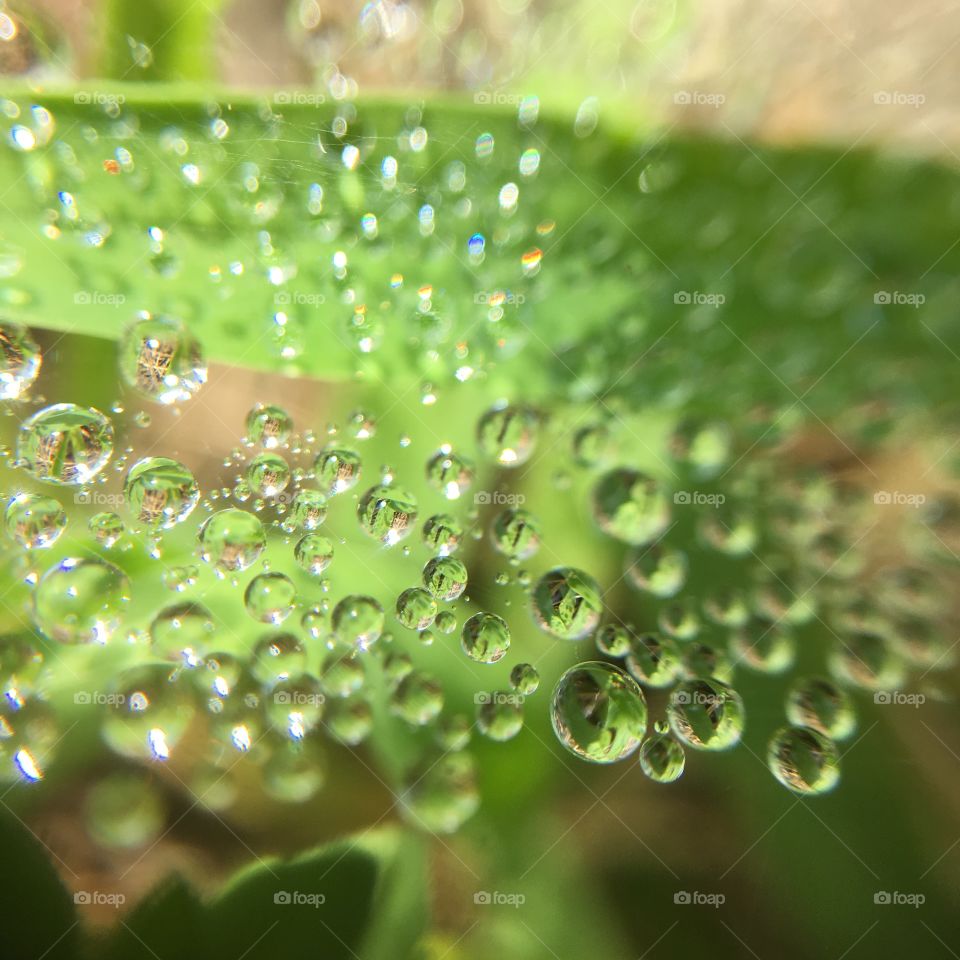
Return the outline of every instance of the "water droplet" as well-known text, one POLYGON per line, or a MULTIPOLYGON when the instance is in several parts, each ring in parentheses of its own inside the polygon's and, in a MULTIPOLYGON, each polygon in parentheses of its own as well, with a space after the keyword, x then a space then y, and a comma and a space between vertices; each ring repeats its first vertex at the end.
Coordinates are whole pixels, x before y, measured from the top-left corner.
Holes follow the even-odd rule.
POLYGON ((114 436, 112 425, 106 416, 94 408, 84 408, 68 402, 45 407, 21 424, 17 439, 17 455, 25 470, 40 480, 57 484, 83 485, 89 482, 102 470, 112 456, 114 436))
POLYGON ((416 499, 407 491, 390 485, 379 485, 369 489, 358 502, 357 513, 361 528, 370 536, 388 546, 392 546, 408 535, 416 521, 417 513, 416 499))
POLYGON ((66 514, 61 504, 53 498, 35 494, 22 493, 10 499, 5 512, 5 524, 8 535, 24 548, 31 549, 45 548, 51 546, 62 535, 67 523, 66 514))
POLYGON ((773 674, 783 673, 792 666, 795 658, 795 646, 793 635, 780 624, 761 618, 754 618, 745 626, 733 631, 729 641, 731 653, 737 662, 762 673, 773 674))
POLYGON ((525 177, 530 177, 534 175, 538 172, 540 164, 540 152, 535 148, 527 148, 521 155, 518 166, 520 174, 525 177))
POLYGON ((436 679, 418 671, 413 671, 405 676, 397 685, 392 693, 389 704, 391 712, 414 726, 425 726, 435 719, 442 710, 444 701, 442 688, 436 679))
POLYGON ((682 747, 671 735, 657 732, 646 739, 640 747, 639 760, 642 771, 651 780, 658 783, 670 783, 675 781, 683 774, 685 765, 685 755, 682 747))
POLYGON ((0 320, 0 400, 15 400, 24 396, 38 376, 42 362, 41 351, 26 328, 19 324, 0 320))
POLYGON ((283 408, 275 405, 258 404, 248 412, 245 424, 246 436, 249 443, 259 444, 266 449, 271 450, 284 445, 290 437, 293 425, 292 418, 283 408))
POLYGON ((247 483, 253 492, 262 497, 273 497, 283 492, 291 481, 291 470, 286 460, 277 453, 263 453, 254 458, 248 466, 245 474, 247 483))
POLYGON ((371 707, 365 700, 354 698, 335 700, 330 704, 325 722, 325 729, 335 740, 353 747, 364 741, 372 731, 373 723, 373 715, 371 707))
POLYGON ((472 616, 464 623, 461 633, 461 647, 468 657, 479 663, 492 664, 500 661, 506 654, 510 647, 511 637, 508 625, 502 618, 492 613, 480 612, 472 616))
POLYGON ((327 498, 317 490, 301 489, 295 495, 288 520, 286 525, 293 529, 299 529, 307 531, 315 530, 324 523, 327 515, 327 498))
POLYGON ((457 499, 467 490, 473 481, 474 473, 473 464, 466 458, 456 453, 448 446, 444 446, 433 455, 426 465, 426 476, 429 483, 449 500, 457 499))
POLYGON ((591 424, 577 429, 572 441, 572 449, 574 460, 578 465, 589 468, 596 466, 604 462, 610 454, 611 441, 609 429, 603 424, 591 424))
POLYGON ((38 629, 49 639, 68 644, 85 643, 105 644, 119 627, 122 611, 129 600, 130 584, 126 575, 116 566, 99 559, 66 558, 46 571, 39 579, 33 593, 33 619, 38 629))
POLYGON ((847 692, 828 679, 820 677, 800 678, 792 684, 787 694, 785 705, 787 719, 792 725, 813 728, 833 740, 844 740, 855 732, 857 722, 853 704, 847 692))
POLYGON ((754 551, 759 538, 759 533, 754 518, 745 511, 732 509, 722 506, 715 509, 701 520, 698 528, 700 536, 704 543, 727 555, 737 557, 744 556, 754 551))
POLYGON ((447 514, 437 514, 427 519, 424 524, 422 533, 423 537, 423 542, 440 556, 446 556, 456 551, 462 542, 463 534, 463 527, 455 517, 447 514))
POLYGON ((840 777, 839 754, 835 744, 820 732, 809 727, 784 727, 777 731, 770 740, 767 753, 768 766, 778 781, 790 790, 801 795, 818 795, 828 792, 836 786, 840 777))
POLYGON ((625 561, 625 571, 628 583, 640 590, 662 598, 673 597, 682 589, 686 581, 688 564, 686 554, 661 542, 644 547, 632 547, 627 553, 625 561))
POLYGON ((291 677, 301 675, 306 667, 307 653, 299 639, 291 633, 276 633, 261 637, 253 647, 251 659, 251 672, 257 681, 272 686, 291 677))
POLYGON ((703 604, 704 611, 708 618, 718 625, 734 628, 743 627, 750 619, 750 610, 742 594, 738 591, 726 588, 714 593, 705 600, 703 604))
POLYGON ((658 616, 658 626, 662 631, 670 636, 680 640, 689 640, 698 635, 700 628, 700 620, 696 603, 691 597, 684 597, 660 609, 658 616))
POLYGON ((717 475, 729 461, 732 442, 732 433, 725 423, 702 423, 694 421, 684 421, 676 429, 670 440, 670 449, 675 460, 690 467, 697 479, 708 479, 717 475))
POLYGON ((331 540, 319 534, 307 534, 299 540, 294 549, 294 554, 296 561, 301 568, 313 576, 320 577, 332 561, 334 553, 334 546, 331 540))
POLYGON ((526 462, 534 451, 539 433, 540 419, 536 411, 524 406, 501 404, 490 409, 481 417, 477 427, 477 444, 484 456, 489 460, 507 467, 516 467, 526 462))
POLYGON ((600 478, 593 491, 593 510, 598 526, 609 535, 629 544, 640 545, 651 543, 665 530, 670 521, 670 509, 667 498, 658 483, 649 476, 630 469, 620 468, 609 472, 600 478))
POLYGON ((680 659, 674 643, 670 639, 651 633, 644 633, 630 637, 628 656, 626 660, 627 668, 632 676, 643 686, 653 688, 663 688, 673 685, 680 672, 680 659))
POLYGON ((129 325, 124 332, 118 347, 120 373, 125 383, 150 399, 166 405, 184 402, 194 396, 207 380, 207 368, 205 359, 198 343, 181 320, 170 317, 146 315, 129 325))
POLYGON ((198 568, 194 565, 180 565, 168 569, 164 571, 163 578, 164 585, 169 589, 180 593, 188 587, 195 585, 199 572, 198 568))
POLYGON ((596 646, 600 653, 616 658, 623 658, 629 653, 630 649, 631 632, 625 627, 618 624, 608 624, 597 631, 594 640, 596 646))
POLYGON ((315 751, 295 742, 285 744, 268 758, 263 768, 263 789, 273 799, 286 803, 301 804, 311 799, 323 786, 325 778, 325 771, 315 751))
POLYGON ((531 663, 518 663, 512 669, 510 675, 510 682, 513 689, 523 697, 534 695, 539 687, 540 677, 536 668, 531 663))
POLYGON ((90 532, 101 546, 108 549, 116 545, 125 532, 124 524, 120 516, 115 513, 107 511, 94 514, 89 520, 88 527, 90 532))
POLYGON ((505 742, 516 736, 522 729, 524 720, 522 702, 522 697, 514 693, 505 691, 495 691, 485 694, 477 694, 475 698, 478 702, 476 724, 479 731, 489 739, 499 742, 505 742))
POLYGON ((599 586, 593 578, 581 571, 571 567, 556 567, 544 574, 538 581, 531 594, 531 602, 534 619, 540 628, 561 639, 579 640, 591 633, 598 625, 602 610, 602 604, 599 586))
POLYGON ((901 688, 905 677, 903 664, 886 639, 878 634, 866 632, 854 632, 838 640, 831 653, 828 661, 831 674, 841 682, 869 690, 889 690, 901 688))
POLYGON ((716 679, 726 682, 731 682, 733 675, 733 665, 725 652, 710 644, 698 641, 683 643, 680 649, 683 676, 687 679, 716 679))
POLYGON ((119 675, 109 695, 109 709, 102 722, 101 733, 110 748, 121 756, 133 759, 167 761, 191 722, 194 710, 188 692, 173 676, 171 665, 150 664, 130 668, 119 675))
POLYGON ((396 617, 408 629, 419 631, 429 628, 434 622, 437 612, 437 602, 428 591, 420 587, 413 587, 403 591, 398 597, 396 603, 396 617))
POLYGON ((494 547, 502 554, 516 560, 524 560, 534 555, 539 548, 541 539, 541 528, 538 520, 526 510, 511 508, 500 513, 494 521, 491 531, 491 537, 494 547))
POLYGON ((206 655, 208 647, 213 637, 215 628, 212 616, 208 610, 199 603, 187 602, 165 608, 156 615, 150 626, 149 633, 152 650, 163 659, 192 662, 206 655))
POLYGON ((345 644, 365 651, 380 638, 384 625, 384 611, 378 602, 372 597, 359 595, 350 595, 342 599, 333 610, 331 623, 336 636, 345 644))
POLYGON ((258 575, 251 580, 244 593, 244 603, 247 611, 255 620, 276 625, 282 623, 293 611, 296 601, 296 589, 292 581, 282 573, 273 572, 258 575))
POLYGON ((141 522, 164 529, 172 527, 189 516, 199 502, 199 487, 192 473, 181 463, 165 457, 148 457, 137 462, 128 472, 124 486, 125 501, 132 514, 141 522))
POLYGON ((229 508, 214 513, 204 522, 199 533, 200 555, 204 562, 212 564, 220 571, 237 572, 247 569, 258 559, 266 544, 265 534, 260 519, 244 510, 229 508))
POLYGON ((460 597, 466 588, 468 577, 468 573, 464 564, 453 556, 439 556, 430 559, 423 568, 422 575, 422 583, 436 599, 444 601, 452 601, 460 597))
POLYGON ((412 771, 409 785, 400 795, 400 805, 405 817, 420 828, 439 834, 451 834, 458 830, 479 809, 480 799, 476 781, 475 760, 467 753, 462 751, 444 755, 438 759, 428 758, 422 769, 412 771))
POLYGON ((647 709, 643 692, 634 680, 618 668, 605 662, 596 661, 582 663, 567 670, 561 677, 554 689, 551 706, 551 719, 554 731, 561 744, 577 757, 596 763, 612 763, 625 759, 639 747, 647 726, 647 709))
POLYGON ((365 680, 365 673, 362 660, 352 652, 333 652, 324 662, 321 675, 321 684, 325 693, 335 698, 346 698, 358 692, 363 687, 365 680))
POLYGON ((733 688, 716 679, 696 679, 681 683, 672 691, 668 705, 668 715, 671 729, 682 742, 695 749, 713 751, 729 750, 739 742, 744 726, 744 711, 742 699, 733 688))

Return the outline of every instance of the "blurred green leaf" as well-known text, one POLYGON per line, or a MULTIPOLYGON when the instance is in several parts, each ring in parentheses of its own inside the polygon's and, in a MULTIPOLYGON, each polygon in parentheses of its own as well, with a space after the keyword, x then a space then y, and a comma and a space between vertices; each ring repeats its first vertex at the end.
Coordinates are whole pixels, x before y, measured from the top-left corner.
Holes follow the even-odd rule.
POLYGON ((3 932, 0 936, 0 954, 6 960, 72 960, 75 956, 78 933, 78 923, 71 897, 58 876, 49 851, 42 842, 10 809, 0 797, 0 848, 4 868, 0 872, 0 901, 4 916, 3 932))
POLYGON ((414 948, 426 930, 429 922, 429 905, 427 899, 429 879, 426 845, 422 837, 411 832, 395 830, 373 834, 365 844, 366 848, 380 857, 381 871, 377 885, 375 905, 360 953, 364 960, 402 960, 413 955, 414 948))
POLYGON ((122 919, 113 936, 96 955, 106 960, 135 960, 151 954, 165 959, 195 955, 199 945, 204 943, 208 934, 202 907, 197 893, 181 876, 173 876, 146 897, 126 918, 122 919))
POLYGON ((267 859, 241 869, 212 901, 205 903, 189 883, 177 875, 164 882, 119 923, 109 940, 93 952, 107 960, 138 960, 148 954, 166 960, 193 956, 266 958, 344 960, 361 956, 365 960, 402 960, 411 955, 428 924, 426 859, 422 839, 386 828, 312 851, 290 860, 267 859))

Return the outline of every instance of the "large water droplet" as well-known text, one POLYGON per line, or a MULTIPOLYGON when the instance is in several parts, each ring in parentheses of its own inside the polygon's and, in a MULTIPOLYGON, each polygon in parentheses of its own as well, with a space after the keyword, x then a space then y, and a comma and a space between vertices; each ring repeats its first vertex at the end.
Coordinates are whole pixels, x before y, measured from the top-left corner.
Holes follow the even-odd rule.
POLYGON ((12 498, 7 505, 5 513, 5 524, 8 535, 26 549, 36 549, 49 547, 58 539, 65 529, 67 521, 66 513, 60 503, 55 499, 35 494, 22 493, 12 498))
POLYGON ((181 320, 162 316, 146 316, 127 327, 119 343, 119 367, 122 378, 131 387, 152 400, 167 405, 183 402, 195 395, 207 380, 207 366, 199 344, 181 320))
POLYGON ((0 400, 15 400, 25 395, 38 375, 41 367, 42 357, 40 350, 27 329, 19 324, 4 321, 0 323, 0 400))
POLYGON ((608 534, 624 542, 635 545, 642 545, 652 542, 665 530, 670 520, 670 508, 666 495, 655 480, 646 475, 630 469, 620 468, 609 472, 600 478, 593 491, 593 510, 599 527, 608 534))
POLYGON ((647 726, 647 708, 642 690, 633 679, 617 667, 604 662, 596 661, 579 664, 566 671, 555 686, 551 706, 551 719, 554 731, 561 744, 579 758, 596 763, 611 763, 623 760, 639 747, 647 726))
POLYGON ((98 559, 66 558, 45 572, 38 581, 33 593, 33 619, 39 630, 50 639, 64 643, 106 643, 119 626, 123 609, 129 600, 130 584, 126 574, 114 565, 98 559))
POLYGON ((502 618, 493 613, 481 612, 472 616, 464 623, 461 634, 461 647, 468 657, 479 663, 493 664, 501 660, 510 648, 511 638, 509 627, 502 618))
POLYGON ((531 593, 531 603, 534 620, 543 630, 561 639, 576 640, 583 638, 593 631, 599 623, 602 610, 602 604, 599 586, 593 578, 581 571, 571 567, 557 567, 547 572, 539 580, 531 593))
POLYGON ((17 455, 24 468, 39 480, 57 484, 83 485, 89 482, 102 470, 112 456, 114 439, 113 428, 108 418, 98 410, 69 403, 63 403, 46 407, 36 413, 21 425, 17 439, 17 455))
POLYGON ((137 462, 128 472, 124 487, 126 505, 138 520, 151 526, 170 528, 188 517, 199 501, 199 487, 192 473, 179 462, 165 457, 148 457, 137 462))
POLYGON ((486 458, 506 467, 514 467, 525 463, 533 453, 537 441, 540 422, 539 415, 531 408, 513 405, 498 405, 486 412, 478 422, 477 431, 478 446, 486 458))
POLYGON ((215 513, 205 521, 199 532, 200 556, 204 561, 213 565, 219 570, 233 572, 245 570, 257 560, 265 547, 266 539, 262 524, 259 518, 243 510, 228 508, 215 513))
POLYGON ((408 491, 388 485, 379 485, 370 489, 363 495, 358 503, 357 512, 361 527, 368 535, 388 546, 394 545, 409 534, 416 520, 417 514, 416 500, 408 491))
POLYGON ((820 732, 809 727, 784 727, 776 732, 769 743, 767 755, 768 766, 778 781, 790 790, 801 795, 820 795, 834 788, 840 779, 839 753, 834 743, 820 732))
POLYGON ((676 736, 687 745, 700 750, 717 751, 729 749, 739 742, 744 726, 744 710, 742 700, 737 692, 726 684, 716 679, 697 679, 681 683, 671 694, 668 706, 668 715, 671 728, 676 736))

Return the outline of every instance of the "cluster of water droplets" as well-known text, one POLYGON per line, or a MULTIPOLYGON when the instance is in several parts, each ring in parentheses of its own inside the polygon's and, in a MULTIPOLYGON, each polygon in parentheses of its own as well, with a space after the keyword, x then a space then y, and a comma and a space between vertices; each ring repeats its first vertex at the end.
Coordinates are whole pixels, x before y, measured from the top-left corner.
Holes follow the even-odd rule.
MULTIPOLYGON (((470 739, 511 740, 540 701, 560 744, 581 760, 608 765, 637 755, 642 774, 664 784, 682 776, 688 751, 725 751, 739 744, 748 718, 742 688, 751 676, 782 677, 794 668, 801 642, 811 649, 784 697, 784 726, 768 731, 767 763, 778 781, 799 794, 822 794, 839 780, 839 746, 855 732, 857 692, 898 690, 951 664, 935 543, 958 540, 960 506, 945 495, 905 530, 903 551, 888 566, 870 570, 857 543, 869 495, 816 469, 801 477, 781 453, 790 428, 766 416, 764 432, 656 411, 671 421, 661 457, 638 449, 629 419, 577 397, 546 403, 499 401, 477 415, 472 445, 432 444, 418 477, 398 475, 364 454, 382 411, 356 411, 337 426, 299 425, 283 406, 258 402, 248 412, 242 436, 228 438, 219 475, 203 489, 192 467, 171 456, 136 454, 136 432, 156 411, 196 403, 209 378, 199 331, 231 332, 219 319, 140 313, 131 319, 117 345, 119 380, 141 411, 29 399, 43 362, 34 336, 20 324, 0 320, 0 397, 19 420, 3 526, 18 555, 31 631, 1 641, 0 769, 3 777, 40 781, 56 748, 60 719, 50 688, 51 644, 119 650, 97 692, 79 691, 102 705, 102 739, 118 755, 140 762, 174 762, 184 737, 203 745, 193 784, 211 806, 228 807, 235 797, 237 756, 255 765, 270 796, 301 803, 323 787, 323 738, 354 748, 375 733, 379 705, 396 723, 431 733, 431 746, 399 797, 408 816, 434 830, 455 830, 479 804, 470 739), (615 576, 597 569, 545 522, 555 496, 590 512, 597 543, 621 564, 615 576), (441 647, 470 671, 505 664, 503 689, 477 689, 471 709, 464 709, 420 654, 441 647), (531 627, 579 658, 538 701, 541 667, 527 644, 531 627), (339 558, 364 549, 377 549, 366 577, 345 591, 335 579, 339 558), (375 568, 389 562, 405 571, 400 589, 386 589, 375 568), (169 604, 146 611, 146 603, 156 582, 169 592, 169 604), (520 589, 525 609, 495 597, 506 586, 520 589), (541 457, 556 467, 551 484, 540 484, 541 457)), ((305 351, 307 288, 336 306, 329 346, 349 352, 359 378, 412 352, 424 407, 443 406, 445 391, 489 378, 533 336, 526 296, 537 292, 555 223, 538 215, 540 153, 531 141, 503 174, 493 133, 477 136, 472 165, 450 161, 430 200, 402 185, 424 167, 430 137, 420 110, 411 108, 396 139, 353 133, 357 110, 346 100, 308 155, 324 175, 297 196, 298 181, 248 160, 215 198, 257 238, 255 261, 210 262, 207 280, 222 304, 242 298, 250 271, 272 295, 265 343, 297 373, 324 351, 305 351), (416 265, 448 240, 475 293, 470 312, 451 302, 444 284, 410 283, 416 265), (323 253, 323 270, 285 260, 271 232, 293 206, 323 253)), ((46 164, 38 186, 63 180, 43 229, 49 241, 99 250, 114 226, 85 196, 75 153, 45 153, 56 123, 48 110, 8 103, 9 149, 46 164)), ((212 107, 204 142, 168 127, 156 147, 175 162, 183 195, 213 180, 231 136, 229 114, 212 107)), ((150 225, 141 239, 159 283, 177 280, 186 268, 175 233, 150 225)), ((111 140, 104 175, 125 178, 134 197, 148 186, 130 149, 111 140)), ((105 110, 111 132, 132 136, 130 120, 117 105, 105 110)), ((525 98, 516 118, 522 132, 537 125, 536 98, 525 98)), ((597 118, 589 109, 577 116, 577 136, 589 137, 597 118)), ((108 151, 93 124, 80 152, 108 151)), ((283 120, 265 107, 263 123, 277 133, 283 120)), ((146 799, 140 819, 156 820, 146 799)))

